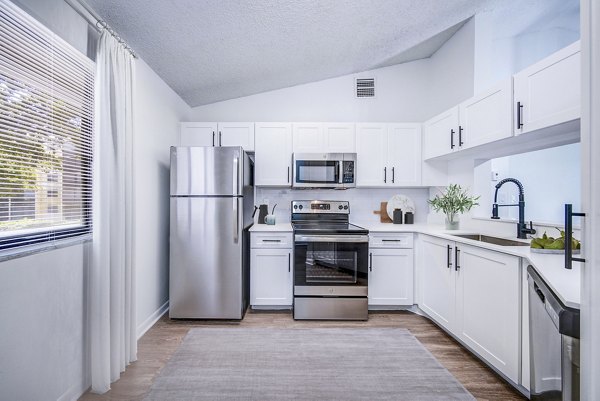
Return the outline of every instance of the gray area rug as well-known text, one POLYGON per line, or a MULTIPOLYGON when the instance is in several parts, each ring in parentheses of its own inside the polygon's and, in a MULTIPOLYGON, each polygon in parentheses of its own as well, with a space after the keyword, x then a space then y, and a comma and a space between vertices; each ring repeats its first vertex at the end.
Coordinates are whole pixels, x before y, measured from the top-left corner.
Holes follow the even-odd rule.
POLYGON ((145 401, 188 400, 230 401, 235 400, 270 401, 293 400, 344 400, 405 400, 409 401, 432 400, 475 400, 472 396, 424 347, 420 342, 405 329, 354 328, 275 329, 261 328, 196 328, 189 331, 183 342, 156 378, 145 401))

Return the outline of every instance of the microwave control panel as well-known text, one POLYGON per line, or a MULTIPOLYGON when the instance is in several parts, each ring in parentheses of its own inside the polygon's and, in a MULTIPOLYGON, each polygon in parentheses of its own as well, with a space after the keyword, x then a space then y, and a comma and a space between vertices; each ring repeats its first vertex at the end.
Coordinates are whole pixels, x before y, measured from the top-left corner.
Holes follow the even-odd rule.
POLYGON ((343 183, 354 183, 354 161, 343 161, 343 183))

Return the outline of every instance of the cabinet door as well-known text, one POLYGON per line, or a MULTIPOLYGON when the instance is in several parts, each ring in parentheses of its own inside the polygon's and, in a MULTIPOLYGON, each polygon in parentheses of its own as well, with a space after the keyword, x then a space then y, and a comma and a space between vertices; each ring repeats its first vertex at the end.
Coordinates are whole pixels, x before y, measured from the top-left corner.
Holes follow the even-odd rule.
POLYGON ((356 124, 357 167, 356 176, 357 187, 382 186, 387 185, 388 172, 386 164, 387 154, 387 124, 356 124))
POLYGON ((254 130, 254 123, 246 122, 231 122, 227 123, 218 123, 219 139, 219 146, 241 146, 246 151, 250 152, 254 151, 254 145, 255 147, 254 138, 255 133, 254 130))
POLYGON ((456 300, 457 321, 455 334, 478 354, 516 383, 519 381, 519 358, 520 284, 519 269, 520 261, 518 257, 456 243, 459 250, 456 262, 458 266, 456 300))
POLYGON ((517 102, 521 104, 520 116, 522 127, 517 127, 518 120, 516 114, 514 121, 517 135, 544 128, 580 118, 581 98, 581 65, 580 42, 577 42, 514 75, 514 106, 515 113, 519 112, 517 102))
POLYGON ((323 123, 323 136, 325 151, 333 153, 352 153, 356 152, 355 135, 355 123, 323 123))
POLYGON ((459 118, 460 122, 458 139, 457 144, 461 150, 492 142, 512 136, 512 78, 511 78, 476 96, 460 104, 459 109, 459 118))
POLYGON ((458 141, 458 126, 459 124, 458 105, 434 117, 423 124, 423 158, 427 159, 451 153, 457 149, 458 141))
POLYGON ((324 144, 323 131, 323 127, 321 123, 293 123, 293 153, 322 153, 326 152, 324 144))
POLYGON ((388 124, 387 159, 387 163, 389 178, 388 183, 395 187, 406 186, 416 186, 421 185, 421 168, 422 164, 421 149, 421 124, 388 124))
POLYGON ((211 122, 182 122, 180 125, 180 131, 179 146, 215 146, 217 143, 217 123, 211 122))
POLYGON ((419 244, 420 250, 419 266, 420 304, 420 308, 430 316, 435 321, 450 331, 453 331, 455 320, 455 272, 453 263, 454 247, 454 242, 450 242, 440 239, 427 236, 421 236, 419 244))
POLYGON ((255 186, 291 186, 292 141, 291 123, 256 123, 255 146, 255 186))
POLYGON ((293 299, 293 288, 291 258, 291 249, 251 249, 251 273, 250 271, 251 282, 250 294, 251 300, 250 304, 254 306, 291 306, 293 299))
POLYGON ((369 305, 383 305, 387 306, 406 305, 413 305, 413 249, 371 249, 370 258, 370 268, 368 282, 368 291, 369 305))

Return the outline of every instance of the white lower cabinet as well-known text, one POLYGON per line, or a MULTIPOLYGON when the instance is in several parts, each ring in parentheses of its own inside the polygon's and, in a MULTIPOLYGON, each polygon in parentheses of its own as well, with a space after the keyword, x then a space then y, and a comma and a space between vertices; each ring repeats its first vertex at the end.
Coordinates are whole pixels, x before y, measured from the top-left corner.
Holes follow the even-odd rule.
POLYGON ((514 256, 433 237, 421 236, 419 241, 420 255, 419 275, 420 295, 419 307, 435 321, 453 334, 478 355, 515 383, 519 383, 520 347, 520 258, 514 256))
POLYGON ((429 315, 436 322, 450 331, 454 331, 455 321, 455 310, 454 306, 456 287, 455 276, 453 262, 454 243, 446 240, 428 236, 421 236, 419 243, 420 254, 419 261, 419 270, 420 296, 419 307, 429 315))
MULTIPOLYGON (((256 245, 251 248, 250 285, 250 305, 253 306, 291 307, 293 302, 293 260, 292 248, 283 248, 274 246, 270 249, 268 239, 262 237, 269 236, 264 233, 253 233, 251 235, 261 235, 261 245, 256 245)), ((281 238, 282 234, 273 235, 273 244, 279 244, 283 242, 292 245, 291 232, 282 235, 291 237, 283 241, 281 238)), ((260 244, 256 240, 252 244, 260 244)))
POLYGON ((368 290, 369 306, 409 306, 414 304, 413 290, 414 286, 413 273, 414 268, 412 242, 412 234, 389 235, 371 234, 370 242, 368 290))
POLYGON ((458 266, 456 294, 456 334, 469 347, 515 383, 519 383, 520 299, 520 261, 518 257, 461 244, 456 244, 458 250, 456 262, 458 266))

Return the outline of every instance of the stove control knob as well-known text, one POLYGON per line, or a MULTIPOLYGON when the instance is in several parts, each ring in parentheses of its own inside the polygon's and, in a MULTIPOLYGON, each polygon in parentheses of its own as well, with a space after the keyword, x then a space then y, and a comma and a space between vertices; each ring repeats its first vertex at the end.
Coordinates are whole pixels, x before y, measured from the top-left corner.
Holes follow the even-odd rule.
POLYGON ((342 207, 344 206, 340 205, 339 204, 338 209, 342 210, 344 208, 342 207))
POLYGON ((302 210, 303 208, 303 206, 301 205, 299 205, 299 209, 302 210))
POLYGON ((294 207, 294 209, 298 209, 298 205, 294 205, 293 209, 294 207))
POLYGON ((345 209, 343 210, 347 210, 348 208, 348 207, 346 204, 343 208, 345 209))

